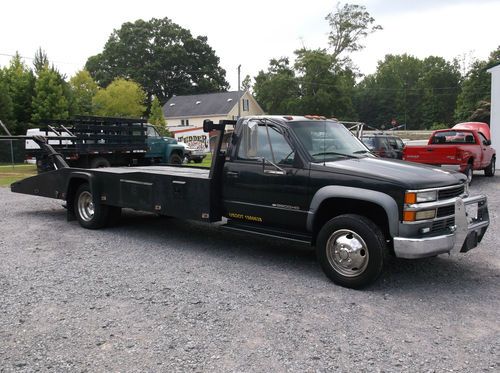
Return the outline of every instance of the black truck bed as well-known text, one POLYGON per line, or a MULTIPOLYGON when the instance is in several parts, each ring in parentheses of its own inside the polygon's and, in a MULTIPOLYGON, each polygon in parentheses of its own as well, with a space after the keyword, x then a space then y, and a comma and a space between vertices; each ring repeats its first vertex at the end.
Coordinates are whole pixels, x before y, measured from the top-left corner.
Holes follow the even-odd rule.
POLYGON ((215 221, 220 220, 219 208, 216 206, 218 199, 214 198, 213 191, 219 188, 213 187, 209 169, 178 166, 146 166, 142 167, 120 167, 91 169, 63 168, 34 176, 12 184, 11 189, 15 192, 65 200, 71 205, 73 196, 67 194, 75 191, 81 183, 88 183, 92 191, 93 197, 103 204, 157 213, 162 215, 206 221, 215 221))

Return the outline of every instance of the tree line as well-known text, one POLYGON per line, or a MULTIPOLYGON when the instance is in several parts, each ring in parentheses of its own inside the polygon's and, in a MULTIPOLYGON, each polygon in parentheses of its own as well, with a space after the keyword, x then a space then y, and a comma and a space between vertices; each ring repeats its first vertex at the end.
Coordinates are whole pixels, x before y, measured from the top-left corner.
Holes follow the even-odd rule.
POLYGON ((0 69, 0 118, 13 134, 24 134, 27 128, 35 126, 40 119, 66 119, 76 115, 120 116, 129 117, 146 117, 151 123, 159 125, 166 134, 165 122, 161 106, 174 94, 188 94, 213 92, 227 90, 229 86, 225 78, 225 71, 220 67, 218 58, 203 36, 193 37, 189 30, 182 28, 167 18, 125 23, 111 34, 101 53, 88 58, 84 68, 68 79, 50 62, 46 54, 41 48, 37 51, 33 60, 33 66, 28 66, 19 54, 14 55, 8 65, 0 69))
POLYGON ((405 124, 407 129, 427 129, 446 128, 459 121, 474 120, 489 122, 491 79, 488 69, 500 63, 500 47, 492 51, 488 60, 475 60, 464 74, 461 70, 463 63, 459 57, 450 62, 439 56, 431 56, 421 59, 408 54, 396 55, 387 55, 379 62, 375 73, 362 77, 350 58, 351 54, 363 48, 362 40, 369 34, 381 29, 363 6, 348 4, 342 5, 338 4, 336 10, 325 17, 331 27, 326 48, 312 49, 302 48, 294 52, 294 64, 289 57, 272 58, 266 71, 261 70, 255 78, 252 87, 249 75, 244 80, 245 86, 253 88, 254 95, 265 111, 274 114, 317 114, 349 121, 361 121, 378 128, 388 128, 392 124, 405 124))
MULTIPOLYGON (((310 49, 303 47, 294 52, 293 57, 271 58, 267 70, 262 70, 254 77, 247 76, 243 81, 243 88, 252 92, 265 111, 271 114, 315 114, 353 121, 361 121, 379 128, 387 127, 391 122, 406 124, 408 129, 427 129, 448 126, 458 121, 473 119, 489 122, 490 77, 486 70, 500 62, 500 47, 493 51, 487 61, 475 60, 465 72, 459 58, 449 62, 438 55, 420 59, 408 54, 387 56, 379 62, 375 73, 363 77, 351 59, 352 54, 362 49, 366 37, 382 28, 363 6, 352 4, 337 4, 337 8, 324 18, 331 28, 324 48, 310 49)), ((159 19, 154 18, 148 21, 140 20, 125 23, 110 35, 101 53, 88 58, 84 68, 67 80, 49 60, 41 48, 36 53, 31 67, 17 53, 6 67, 0 68, 0 118, 14 134, 22 134, 41 119, 65 119, 77 115, 145 117, 152 123, 164 125, 161 107, 171 96, 225 91, 229 88, 225 71, 220 65, 220 60, 204 36, 196 36, 167 18, 159 19)))

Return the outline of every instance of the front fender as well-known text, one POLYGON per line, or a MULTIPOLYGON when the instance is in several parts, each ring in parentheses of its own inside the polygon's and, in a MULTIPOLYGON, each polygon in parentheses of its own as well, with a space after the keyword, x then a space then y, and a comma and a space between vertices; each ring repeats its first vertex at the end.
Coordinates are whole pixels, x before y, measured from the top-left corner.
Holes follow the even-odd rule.
POLYGON ((396 201, 390 196, 384 193, 376 191, 359 188, 340 186, 326 186, 319 189, 314 195, 309 208, 307 219, 307 230, 312 232, 315 223, 316 213, 323 202, 328 199, 333 198, 340 198, 353 199, 372 203, 378 205, 384 209, 388 217, 389 231, 392 237, 397 237, 399 232, 399 210, 396 201))

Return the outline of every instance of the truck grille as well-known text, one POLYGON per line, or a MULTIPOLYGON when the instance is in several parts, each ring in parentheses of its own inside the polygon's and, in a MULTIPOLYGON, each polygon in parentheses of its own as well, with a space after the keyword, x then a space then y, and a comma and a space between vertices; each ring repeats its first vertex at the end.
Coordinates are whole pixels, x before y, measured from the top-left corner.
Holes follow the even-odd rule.
POLYGON ((454 217, 450 217, 450 218, 442 220, 434 221, 432 225, 431 232, 438 232, 446 229, 449 227, 454 225, 455 223, 455 219, 454 217))
POLYGON ((455 214, 455 206, 453 205, 449 205, 451 206, 446 206, 438 208, 437 211, 437 217, 443 217, 453 215, 455 214))
POLYGON ((439 190, 438 195, 438 199, 441 200, 448 199, 460 196, 464 193, 464 185, 461 185, 456 187, 447 189, 439 190))

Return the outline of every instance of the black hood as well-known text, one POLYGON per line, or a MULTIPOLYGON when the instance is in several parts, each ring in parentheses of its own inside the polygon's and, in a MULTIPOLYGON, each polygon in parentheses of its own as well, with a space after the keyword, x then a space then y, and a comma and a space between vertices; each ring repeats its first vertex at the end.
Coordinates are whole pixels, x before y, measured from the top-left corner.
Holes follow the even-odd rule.
POLYGON ((461 184, 466 181, 466 176, 460 173, 445 170, 440 168, 403 161, 397 160, 391 160, 373 157, 363 157, 355 159, 347 159, 322 163, 313 163, 313 170, 338 173, 383 181, 402 186, 407 189, 421 189, 439 187, 461 184))

